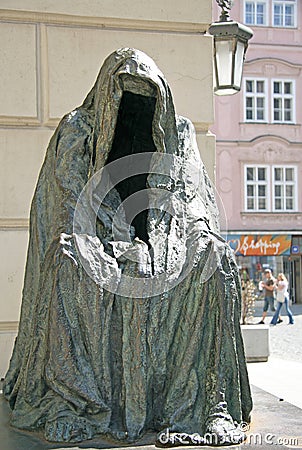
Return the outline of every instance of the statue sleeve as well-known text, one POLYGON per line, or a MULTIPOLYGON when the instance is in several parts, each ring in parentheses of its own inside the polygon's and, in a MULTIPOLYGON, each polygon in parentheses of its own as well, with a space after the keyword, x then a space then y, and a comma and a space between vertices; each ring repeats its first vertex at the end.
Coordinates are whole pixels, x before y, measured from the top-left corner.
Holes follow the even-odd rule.
POLYGON ((58 195, 59 203, 56 207, 60 209, 62 219, 61 223, 65 223, 63 232, 68 233, 72 233, 72 225, 74 213, 79 196, 82 190, 87 182, 88 178, 90 163, 90 153, 88 144, 89 138, 89 129, 83 120, 77 111, 70 119, 71 113, 63 121, 59 130, 56 148, 55 163, 54 165, 55 177, 60 194, 58 195))

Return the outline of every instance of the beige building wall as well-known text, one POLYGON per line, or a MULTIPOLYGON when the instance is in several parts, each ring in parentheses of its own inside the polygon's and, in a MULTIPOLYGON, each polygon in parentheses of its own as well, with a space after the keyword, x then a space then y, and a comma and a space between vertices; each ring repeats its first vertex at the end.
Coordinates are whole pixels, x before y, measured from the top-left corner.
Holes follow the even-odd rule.
POLYGON ((134 47, 144 51, 152 57, 166 76, 173 91, 177 112, 190 118, 195 125, 201 154, 211 176, 214 172, 215 137, 207 132, 213 120, 212 58, 212 38, 204 34, 212 20, 212 0, 164 0, 122 0, 115 2, 111 0, 11 0, 0 0, 0 99, 0 247, 1 251, 0 270, 0 377, 5 373, 18 325, 28 237, 28 225, 30 205, 36 182, 49 140, 60 118, 81 103, 93 84, 104 59, 110 53, 120 47, 134 47))

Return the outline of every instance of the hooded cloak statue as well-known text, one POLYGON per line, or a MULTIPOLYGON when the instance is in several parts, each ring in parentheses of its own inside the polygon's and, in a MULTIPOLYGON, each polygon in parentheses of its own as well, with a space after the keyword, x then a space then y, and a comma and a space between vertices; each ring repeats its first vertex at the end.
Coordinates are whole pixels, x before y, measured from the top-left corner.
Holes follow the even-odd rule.
MULTIPOLYGON (((101 434, 121 441, 134 442, 149 430, 204 435, 210 433, 218 438, 217 444, 241 442, 243 435, 238 424, 249 419, 252 405, 240 327, 240 283, 236 265, 228 245, 218 236, 217 213, 213 192, 198 153, 193 127, 189 120, 176 115, 169 86, 154 62, 140 51, 126 48, 112 53, 104 62, 95 84, 82 105, 63 118, 51 139, 33 198, 30 217, 30 234, 19 331, 3 390, 12 410, 11 425, 26 430, 43 429, 47 441, 76 442, 101 434), (112 186, 95 207, 95 199, 101 197, 98 191, 99 180, 92 182, 101 169, 118 163, 117 170, 108 171, 112 186), (127 199, 141 191, 141 209, 136 215, 127 204, 127 199), (143 154, 140 171, 122 180, 121 173, 132 166, 143 154), (93 186, 83 198, 81 209, 78 201, 90 181, 93 186), (74 225, 76 215, 81 219, 74 225), (113 225, 118 210, 119 217, 113 225)), ((168 436, 159 443, 171 443, 168 436)))

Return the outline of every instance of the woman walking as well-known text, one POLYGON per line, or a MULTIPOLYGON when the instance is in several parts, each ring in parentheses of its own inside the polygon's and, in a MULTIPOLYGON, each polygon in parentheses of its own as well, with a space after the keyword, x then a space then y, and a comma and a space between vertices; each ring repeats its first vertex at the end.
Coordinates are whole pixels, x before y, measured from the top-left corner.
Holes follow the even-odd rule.
POLYGON ((289 318, 289 324, 294 324, 293 315, 289 307, 289 299, 288 286, 288 282, 284 274, 285 273, 279 273, 277 279, 275 286, 276 286, 277 292, 276 298, 277 302, 277 307, 271 322, 271 325, 276 325, 278 321, 279 315, 283 304, 285 304, 286 311, 289 318))

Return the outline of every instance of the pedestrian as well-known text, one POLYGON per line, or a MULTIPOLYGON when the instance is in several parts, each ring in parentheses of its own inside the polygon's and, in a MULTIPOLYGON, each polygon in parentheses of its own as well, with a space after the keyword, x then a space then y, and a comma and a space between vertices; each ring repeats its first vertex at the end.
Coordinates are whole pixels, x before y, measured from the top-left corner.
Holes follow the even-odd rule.
POLYGON ((288 286, 288 282, 284 274, 285 273, 279 273, 277 279, 276 284, 275 282, 277 293, 276 297, 277 303, 277 307, 274 315, 271 322, 271 325, 275 325, 280 322, 279 314, 284 303, 285 305, 286 311, 289 318, 289 324, 294 324, 293 315, 289 307, 289 299, 288 286))
POLYGON ((270 306, 271 311, 275 312, 276 310, 274 306, 274 298, 275 280, 270 269, 265 269, 264 274, 265 279, 259 283, 261 288, 264 289, 264 302, 262 318, 259 324, 264 324, 268 309, 269 309, 270 306))

